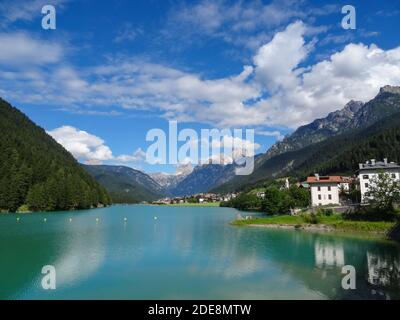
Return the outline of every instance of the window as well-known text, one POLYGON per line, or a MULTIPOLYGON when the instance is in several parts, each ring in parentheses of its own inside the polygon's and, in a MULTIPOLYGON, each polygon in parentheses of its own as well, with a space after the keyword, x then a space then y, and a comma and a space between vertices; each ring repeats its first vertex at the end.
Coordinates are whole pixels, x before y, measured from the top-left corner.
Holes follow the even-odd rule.
POLYGON ((318 195, 318 200, 321 200, 322 199, 321 195, 318 195))
POLYGON ((332 200, 332 195, 328 195, 328 199, 331 200, 332 200))
POLYGON ((369 186, 369 184, 367 183, 365 183, 365 187, 368 188, 369 186))
POLYGON ((396 174, 391 174, 391 176, 394 180, 396 178, 396 174))
POLYGON ((369 179, 369 175, 363 175, 363 179, 369 179))
POLYGON ((321 191, 321 187, 319 185, 318 187, 318 191, 321 191))
POLYGON ((331 186, 328 186, 328 191, 331 191, 331 186))

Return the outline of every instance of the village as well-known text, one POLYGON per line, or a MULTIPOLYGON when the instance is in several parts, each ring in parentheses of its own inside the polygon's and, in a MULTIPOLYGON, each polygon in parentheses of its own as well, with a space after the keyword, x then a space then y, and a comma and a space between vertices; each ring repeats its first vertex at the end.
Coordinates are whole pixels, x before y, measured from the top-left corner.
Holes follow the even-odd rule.
MULTIPOLYGON (((361 204, 367 204, 371 199, 369 192, 372 186, 379 175, 384 174, 388 175, 391 179, 400 181, 400 166, 394 162, 389 162, 386 158, 381 161, 374 159, 359 164, 359 170, 352 176, 324 176, 317 173, 308 177, 306 181, 300 182, 296 182, 295 186, 309 191, 310 199, 309 207, 314 208, 330 206, 339 212, 347 210, 353 206, 361 204), (353 198, 349 197, 350 190, 356 190, 359 197, 353 198)), ((189 204, 214 204, 228 202, 236 198, 241 194, 233 192, 225 194, 207 193, 200 193, 188 196, 170 197, 165 198, 152 202, 152 204, 160 205, 189 204)), ((292 187, 288 178, 279 179, 282 183, 282 189, 288 189, 292 187)), ((260 190, 256 190, 255 195, 260 199, 265 199, 265 191, 260 190)), ((296 214, 301 208, 293 208, 291 213, 296 214)))

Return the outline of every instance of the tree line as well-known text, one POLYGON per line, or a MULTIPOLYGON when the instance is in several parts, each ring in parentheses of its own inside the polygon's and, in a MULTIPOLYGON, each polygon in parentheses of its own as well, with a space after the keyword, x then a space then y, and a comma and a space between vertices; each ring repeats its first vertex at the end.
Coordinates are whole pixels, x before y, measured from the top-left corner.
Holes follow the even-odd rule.
POLYGON ((105 189, 98 184, 89 174, 84 171, 73 157, 41 128, 35 125, 29 118, 0 98, 0 210, 12 212, 23 209, 25 210, 42 211, 82 209, 111 204, 110 197, 105 189))

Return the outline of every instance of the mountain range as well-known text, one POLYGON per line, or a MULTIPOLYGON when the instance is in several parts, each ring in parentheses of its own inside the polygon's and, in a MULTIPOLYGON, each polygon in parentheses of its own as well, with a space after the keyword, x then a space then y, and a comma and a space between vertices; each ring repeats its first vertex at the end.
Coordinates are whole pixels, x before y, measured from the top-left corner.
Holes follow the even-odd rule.
POLYGON ((224 192, 242 189, 253 185, 263 180, 289 175, 297 176, 302 179, 307 175, 317 172, 326 174, 341 173, 354 173, 358 166, 358 162, 363 162, 371 158, 389 158, 393 161, 398 161, 400 149, 394 149, 398 141, 398 137, 393 132, 399 124, 400 114, 400 87, 386 86, 381 89, 375 98, 366 103, 351 101, 341 110, 329 114, 326 118, 318 119, 307 125, 300 127, 292 134, 274 145, 258 159, 254 173, 248 176, 236 177, 224 184, 212 190, 218 192, 224 192), (376 143, 374 147, 370 145, 376 143))
POLYGON ((256 156, 254 172, 248 176, 235 176, 235 164, 203 164, 193 168, 189 165, 178 167, 176 174, 158 173, 148 174, 125 166, 91 165, 81 165, 60 145, 43 130, 37 126, 23 114, 0 98, 0 148, 0 210, 13 211, 24 205, 32 210, 57 210, 87 208, 111 203, 110 195, 114 202, 134 203, 142 201, 149 201, 168 196, 181 196, 211 191, 223 193, 251 188, 262 183, 266 180, 287 176, 293 176, 301 179, 315 172, 322 174, 351 174, 356 171, 359 163, 371 158, 388 158, 392 161, 400 161, 400 87, 386 86, 381 88, 377 96, 368 102, 351 101, 341 109, 301 127, 275 144, 264 153, 256 156))
POLYGON ((372 157, 381 158, 389 158, 393 161, 399 161, 399 148, 393 149, 397 144, 396 128, 400 127, 400 87, 386 86, 381 88, 377 96, 369 102, 351 101, 342 108, 310 123, 300 127, 281 141, 276 143, 264 153, 256 156, 254 173, 248 176, 235 176, 235 164, 218 165, 214 164, 205 164, 194 167, 188 166, 183 166, 178 169, 176 174, 154 173, 147 175, 139 171, 127 168, 116 171, 112 167, 107 171, 103 165, 101 174, 90 166, 84 166, 116 199, 116 194, 131 194, 136 201, 149 200, 163 196, 181 196, 211 191, 224 193, 249 188, 265 180, 290 175, 302 178, 314 172, 327 173, 351 173, 357 169, 358 163, 372 157))

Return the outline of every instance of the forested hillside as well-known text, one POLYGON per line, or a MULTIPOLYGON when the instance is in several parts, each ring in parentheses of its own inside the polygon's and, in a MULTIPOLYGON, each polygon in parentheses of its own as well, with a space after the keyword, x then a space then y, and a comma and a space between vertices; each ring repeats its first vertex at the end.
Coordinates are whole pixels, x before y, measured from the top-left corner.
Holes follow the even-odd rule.
POLYGON ((42 129, 36 125, 25 115, 0 98, 0 210, 15 212, 22 206, 34 211, 44 211, 61 210, 82 209, 110 204, 110 198, 107 192, 87 173, 83 170, 73 156, 69 153, 42 129))
POLYGON ((373 158, 382 159, 387 157, 391 161, 399 161, 399 141, 398 137, 400 122, 400 87, 384 86, 376 97, 367 103, 351 102, 342 110, 329 114, 325 119, 318 119, 308 125, 301 127, 283 141, 276 144, 256 162, 255 172, 248 176, 237 177, 213 190, 217 192, 225 192, 249 187, 263 180, 286 176, 295 176, 302 179, 307 175, 317 172, 324 174, 345 174, 353 173, 358 167, 358 163, 373 158))
POLYGON ((140 171, 124 166, 100 165, 83 165, 83 168, 103 186, 104 186, 111 196, 113 203, 136 203, 144 201, 150 201, 160 199, 163 195, 163 191, 160 185, 148 175, 140 171))
POLYGON ((215 190, 221 192, 247 189, 259 184, 264 180, 287 176, 291 176, 300 179, 304 179, 309 175, 315 173, 337 175, 350 175, 355 174, 358 169, 359 164, 373 158, 381 160, 386 157, 391 161, 400 161, 400 113, 396 113, 375 123, 371 126, 364 129, 357 129, 338 136, 332 137, 326 140, 306 147, 299 150, 284 153, 271 158, 261 165, 252 175, 244 177, 236 178, 215 190))

